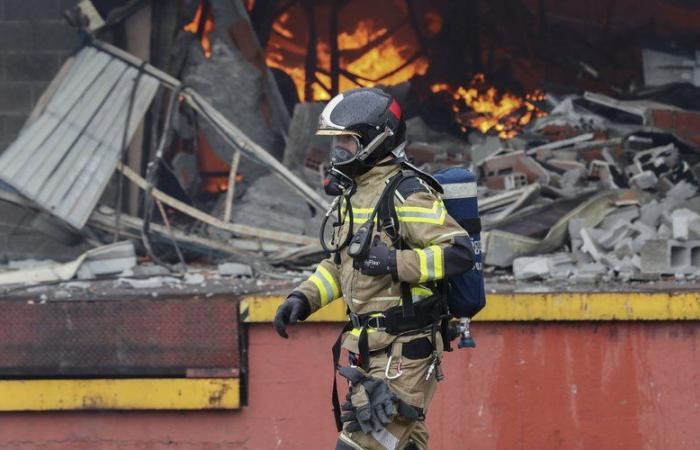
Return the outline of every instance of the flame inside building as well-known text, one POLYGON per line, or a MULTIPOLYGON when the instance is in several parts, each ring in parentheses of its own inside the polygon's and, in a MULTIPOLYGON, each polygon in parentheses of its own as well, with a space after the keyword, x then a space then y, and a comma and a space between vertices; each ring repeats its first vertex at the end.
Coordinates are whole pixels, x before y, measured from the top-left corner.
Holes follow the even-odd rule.
POLYGON ((210 6, 207 1, 202 0, 199 3, 195 14, 192 21, 183 28, 184 31, 198 36, 204 54, 207 59, 211 58, 212 50, 212 45, 210 35, 213 30, 215 25, 210 6))
MULTIPOLYGON (((383 2, 381 10, 394 8, 394 14, 367 14, 378 7, 361 0, 349 3, 339 13, 336 40, 339 63, 338 92, 358 87, 370 87, 378 85, 394 85, 427 75, 431 59, 420 48, 420 39, 416 34, 416 21, 411 21, 404 2, 389 1, 383 2)), ((325 27, 331 13, 324 7, 315 8, 313 18, 299 6, 290 8, 276 18, 267 47, 267 65, 284 71, 294 82, 299 99, 303 101, 327 100, 334 94, 331 76, 332 55, 331 42, 333 35, 325 27), (308 71, 308 52, 315 49, 315 72, 308 71), (312 20, 316 43, 309 45, 310 37, 309 20, 312 20)), ((521 95, 499 89, 489 84, 483 73, 472 77, 464 72, 461 83, 447 83, 436 80, 428 85, 432 93, 448 92, 455 122, 463 132, 475 129, 504 138, 513 138, 522 127, 535 118, 545 114, 535 105, 544 95, 536 91, 521 95)), ((443 19, 436 10, 424 5, 421 15, 422 40, 438 35, 443 26, 443 19)))

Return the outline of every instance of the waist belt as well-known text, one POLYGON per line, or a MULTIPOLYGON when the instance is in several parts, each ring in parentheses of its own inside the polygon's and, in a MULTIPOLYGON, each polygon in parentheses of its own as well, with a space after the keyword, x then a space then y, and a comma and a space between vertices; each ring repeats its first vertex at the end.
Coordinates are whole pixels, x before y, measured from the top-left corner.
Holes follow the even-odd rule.
MULTIPOLYGON (((440 296, 436 295, 427 298, 418 303, 414 304, 415 316, 408 318, 404 317, 403 312, 403 306, 396 306, 381 312, 362 314, 349 313, 350 324, 354 330, 371 329, 378 331, 383 331, 392 335, 396 335, 425 328, 442 319, 447 312, 441 300, 440 296)), ((362 346, 358 342, 358 347, 362 346)), ((360 353, 363 351, 359 347, 360 353)))
POLYGON ((342 339, 345 332, 359 329, 358 346, 360 365, 365 371, 369 371, 369 362, 368 329, 385 332, 392 335, 400 334, 432 327, 434 344, 435 331, 439 322, 447 317, 447 312, 441 295, 434 295, 414 304, 415 315, 407 318, 403 313, 403 306, 396 306, 381 312, 362 314, 349 313, 349 319, 332 348, 334 372, 332 399, 335 418, 338 431, 342 428, 340 417, 340 405, 337 390, 337 383, 335 373, 339 367, 339 363, 342 339))

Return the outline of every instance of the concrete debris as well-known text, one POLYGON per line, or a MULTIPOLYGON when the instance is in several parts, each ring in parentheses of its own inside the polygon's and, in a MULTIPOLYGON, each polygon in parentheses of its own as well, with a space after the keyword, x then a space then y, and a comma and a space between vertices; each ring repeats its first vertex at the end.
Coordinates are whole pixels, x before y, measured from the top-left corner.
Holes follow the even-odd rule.
POLYGON ((513 273, 516 279, 521 280, 526 280, 540 277, 544 277, 549 274, 549 268, 548 259, 544 256, 537 257, 522 257, 516 258, 513 262, 513 273))
POLYGON ((641 250, 640 257, 641 261, 640 268, 642 273, 663 274, 691 274, 700 271, 700 240, 686 241, 682 241, 666 239, 653 239, 646 242, 641 250))
POLYGON ((700 171, 700 141, 694 140, 700 133, 691 124, 700 123, 700 114, 653 100, 621 100, 587 91, 583 96, 571 96, 560 102, 548 116, 537 119, 529 128, 530 134, 521 135, 526 151, 509 147, 484 161, 478 168, 481 181, 488 189, 484 200, 505 198, 506 194, 536 182, 541 187, 528 204, 511 209, 497 220, 490 219, 505 207, 492 208, 485 214, 484 227, 488 233, 484 246, 486 264, 503 267, 512 262, 516 279, 567 279, 577 282, 591 282, 606 279, 630 280, 653 279, 657 274, 693 273, 693 249, 687 250, 684 243, 700 241, 700 194, 698 190, 700 171), (562 223, 548 218, 556 214, 550 206, 561 198, 573 202, 582 195, 615 191, 616 196, 594 214, 564 216, 566 237, 560 246, 535 246, 543 236, 551 236, 562 223), (545 262, 552 262, 551 252, 567 249, 574 264, 560 271, 555 264, 545 270, 545 262), (668 262, 654 266, 648 261, 652 252, 662 248, 668 262), (666 244, 647 245, 649 241, 680 242, 682 246, 666 244), (535 216, 544 229, 531 226, 527 220, 535 216))
MULTIPOLYGON (((176 260, 186 264, 205 259, 205 263, 216 265, 218 277, 255 277, 254 266, 262 275, 266 263, 308 268, 323 256, 317 241, 320 222, 329 205, 320 182, 328 162, 330 139, 312 134, 324 103, 297 103, 291 122, 266 67, 251 70, 249 56, 214 38, 211 62, 200 52, 190 52, 181 74, 188 88, 178 91, 182 101, 173 115, 172 130, 152 167, 165 167, 154 180, 119 162, 122 139, 134 135, 159 85, 179 89, 181 82, 149 65, 143 65, 148 90, 136 95, 138 107, 132 123, 119 125, 128 132, 111 133, 112 118, 120 118, 126 104, 112 112, 101 99, 93 99, 95 110, 83 118, 103 117, 96 132, 110 157, 96 162, 102 171, 83 171, 78 181, 64 186, 60 174, 73 172, 68 162, 58 171, 47 165, 48 184, 35 182, 23 148, 42 124, 27 128, 4 156, 1 177, 43 207, 61 206, 53 215, 83 231, 80 235, 41 221, 32 221, 33 226, 61 240, 76 239, 93 246, 123 238, 131 240, 63 256, 68 262, 39 261, 55 255, 38 255, 34 261, 12 261, 0 276, 0 283, 41 283, 121 275, 121 283, 135 288, 156 287, 169 283, 202 284, 210 279, 188 267, 181 279, 167 276, 176 260), (96 204, 115 169, 158 206, 135 218, 133 204, 120 213, 96 204), (222 161, 221 170, 203 170, 208 151, 222 161), (151 264, 137 266, 135 242, 141 242, 151 264)), ((450 166, 469 166, 477 175, 485 265, 512 269, 516 280, 548 279, 590 283, 611 279, 625 280, 650 279, 663 274, 689 276, 700 270, 700 113, 669 100, 629 93, 624 101, 594 92, 548 100, 549 114, 534 118, 516 138, 504 139, 472 129, 461 134, 414 114, 408 121, 406 155, 428 173, 450 166)), ((96 41, 80 53, 86 65, 97 56, 125 67, 125 76, 135 77, 143 62, 115 47, 96 41)), ((661 62, 682 58, 645 49, 645 78, 657 85, 678 75, 661 62)), ((102 149, 88 144, 64 147, 65 159, 39 148, 53 162, 77 160, 81 149, 102 149)), ((102 99, 123 98, 126 89, 104 90, 102 99)), ((684 78, 697 75, 697 59, 692 69, 683 68, 684 78)), ((89 138, 76 130, 71 142, 89 138)), ((154 124, 165 124, 165 117, 153 116, 154 124)))
POLYGON ((219 264, 217 268, 218 274, 222 276, 243 277, 253 277, 253 271, 251 266, 245 264, 228 262, 228 263, 219 264))
POLYGON ((31 266, 16 270, 11 270, 0 273, 0 284, 32 284, 51 283, 71 280, 80 272, 83 279, 92 278, 99 276, 119 273, 126 269, 133 267, 136 263, 135 252, 132 241, 125 241, 91 249, 72 261, 60 264, 31 266))
POLYGON ((636 219, 640 216, 640 209, 636 206, 634 205, 616 209, 605 217, 599 226, 600 228, 608 230, 616 226, 621 222, 626 222, 630 223, 636 219))

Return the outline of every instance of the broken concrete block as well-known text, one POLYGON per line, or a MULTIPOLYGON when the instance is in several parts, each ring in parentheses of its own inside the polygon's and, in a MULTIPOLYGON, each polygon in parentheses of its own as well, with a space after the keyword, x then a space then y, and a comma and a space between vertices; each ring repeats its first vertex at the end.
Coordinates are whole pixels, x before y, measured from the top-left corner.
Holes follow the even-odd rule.
POLYGON ((656 228, 659 224, 659 220, 663 212, 663 210, 661 206, 657 200, 652 200, 652 201, 641 206, 640 211, 639 221, 650 227, 656 228))
POLYGON ((598 245, 594 240, 591 234, 595 230, 588 228, 583 228, 580 233, 583 244, 581 248, 582 251, 590 255, 595 261, 599 261, 602 253, 598 245))
POLYGON ((644 190, 652 189, 658 184, 658 179, 655 173, 651 170, 647 170, 640 173, 636 175, 629 179, 630 184, 635 187, 639 189, 644 190))
POLYGON ((252 277, 254 273, 250 265, 232 262, 226 262, 218 265, 217 270, 218 274, 222 276, 244 277, 252 277))
POLYGON ((638 253, 644 243, 648 240, 657 238, 657 234, 655 229, 648 226, 640 222, 636 222, 630 225, 630 226, 633 231, 631 244, 632 248, 635 253, 638 253))
POLYGON ((657 233, 657 237, 660 238, 664 239, 668 239, 672 237, 672 230, 670 226, 664 223, 659 226, 657 233))
POLYGON ((481 166, 486 159, 499 153, 504 149, 500 138, 493 136, 488 136, 483 143, 473 145, 471 149, 471 160, 475 167, 481 166))
POLYGON ((614 246, 614 250, 613 252, 618 258, 629 257, 636 255, 636 251, 634 249, 630 240, 624 240, 619 242, 614 246))
POLYGON ((698 191, 698 187, 686 181, 682 181, 678 183, 666 193, 667 199, 674 201, 678 203, 682 202, 696 195, 698 191))
POLYGON ((101 276, 121 273, 125 270, 133 268, 137 263, 135 250, 133 242, 129 241, 122 241, 107 246, 101 247, 91 250, 88 256, 84 259, 77 272, 78 279, 89 279, 101 276))
POLYGON ((598 240, 599 245, 607 250, 613 249, 617 243, 628 238, 633 234, 633 230, 628 222, 618 221, 616 225, 607 230, 598 240))
POLYGON ((641 249, 640 254, 640 268, 643 273, 678 274, 685 274, 694 273, 700 270, 700 240, 686 241, 681 241, 665 239, 653 239, 646 242, 641 249))
POLYGON ((546 257, 540 256, 535 257, 518 257, 513 262, 513 274, 517 280, 525 280, 537 278, 546 278, 549 273, 549 265, 546 257))
POLYGON ((691 238, 690 233, 691 224, 694 224, 693 229, 698 230, 700 227, 700 215, 697 214, 687 209, 677 209, 671 213, 672 229, 672 235, 674 239, 687 240, 691 238))
POLYGON ((577 187, 584 175, 584 171, 577 169, 568 170, 562 174, 559 180, 559 184, 562 190, 567 193, 573 193, 576 191, 577 187))
POLYGON ((549 270, 549 276, 554 279, 567 279, 576 272, 576 260, 571 254, 562 252, 550 255, 547 261, 549 270))
POLYGON ((608 230, 612 228, 621 222, 630 223, 639 217, 640 213, 638 207, 634 205, 624 207, 615 209, 609 214, 605 217, 599 226, 601 228, 608 230))
POLYGON ((591 263, 581 264, 577 265, 576 271, 573 276, 573 281, 579 283, 593 283, 599 281, 607 272, 607 268, 603 264, 596 262, 591 263))

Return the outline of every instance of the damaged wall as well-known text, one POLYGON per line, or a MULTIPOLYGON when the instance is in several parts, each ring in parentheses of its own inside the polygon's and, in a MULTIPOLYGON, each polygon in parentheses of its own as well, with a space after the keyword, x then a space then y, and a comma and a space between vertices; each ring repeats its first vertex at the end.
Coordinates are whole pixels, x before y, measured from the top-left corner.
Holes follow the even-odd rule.
POLYGON ((77 0, 0 0, 0 151, 4 151, 17 135, 31 109, 59 68, 77 44, 75 30, 67 26, 61 15, 62 11, 76 4, 77 0))

